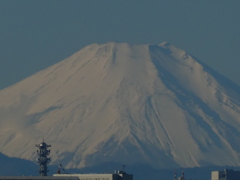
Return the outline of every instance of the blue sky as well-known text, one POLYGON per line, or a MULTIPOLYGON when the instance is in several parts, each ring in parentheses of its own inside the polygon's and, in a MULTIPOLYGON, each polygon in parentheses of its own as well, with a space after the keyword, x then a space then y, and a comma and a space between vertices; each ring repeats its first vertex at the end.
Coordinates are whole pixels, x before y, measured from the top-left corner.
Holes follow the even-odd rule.
POLYGON ((5 88, 27 77, 60 61, 86 46, 93 43, 106 43, 112 41, 142 44, 159 44, 165 40, 191 54, 207 64, 222 74, 240 85, 240 73, 239 69, 240 65, 240 13, 239 9, 240 5, 240 0, 203 0, 199 1, 191 0, 50 0, 0 0, 0 89, 5 88))

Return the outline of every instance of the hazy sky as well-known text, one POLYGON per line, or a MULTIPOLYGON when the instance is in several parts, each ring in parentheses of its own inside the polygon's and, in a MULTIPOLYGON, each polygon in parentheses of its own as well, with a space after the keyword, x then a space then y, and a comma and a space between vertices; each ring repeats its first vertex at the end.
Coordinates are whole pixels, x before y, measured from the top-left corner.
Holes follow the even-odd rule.
POLYGON ((240 0, 0 0, 0 90, 15 83, 30 75, 64 59, 84 47, 93 43, 104 43, 112 41, 142 44, 159 44, 165 40, 193 55, 227 77, 240 85, 240 0))

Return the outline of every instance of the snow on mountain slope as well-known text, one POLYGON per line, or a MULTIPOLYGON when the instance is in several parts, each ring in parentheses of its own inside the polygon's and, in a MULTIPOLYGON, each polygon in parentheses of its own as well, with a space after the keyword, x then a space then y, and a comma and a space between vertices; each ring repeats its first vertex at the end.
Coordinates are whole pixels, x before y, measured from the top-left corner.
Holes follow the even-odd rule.
POLYGON ((240 147, 238 143, 240 139, 240 122, 238 118, 240 114, 239 88, 223 77, 185 52, 167 43, 163 43, 159 45, 132 45, 124 43, 108 43, 103 45, 93 44, 84 48, 70 57, 10 87, 0 91, 0 111, 1 115, 0 128, 0 151, 9 156, 35 160, 36 156, 34 145, 41 142, 44 137, 46 142, 52 145, 51 157, 53 164, 60 162, 71 168, 82 167, 109 161, 113 161, 128 164, 138 162, 147 163, 157 167, 192 167, 212 164, 217 165, 240 165, 240 147))

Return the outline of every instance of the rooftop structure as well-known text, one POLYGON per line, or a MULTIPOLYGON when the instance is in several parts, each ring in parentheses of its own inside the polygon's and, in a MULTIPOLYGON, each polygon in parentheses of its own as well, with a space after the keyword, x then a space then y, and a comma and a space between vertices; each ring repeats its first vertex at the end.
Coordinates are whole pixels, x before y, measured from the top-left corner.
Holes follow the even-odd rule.
POLYGON ((211 180, 239 180, 240 178, 240 171, 234 171, 231 169, 224 169, 224 171, 212 171, 211 176, 211 180))
POLYGON ((61 177, 45 176, 0 176, 0 180, 79 180, 79 178, 77 177, 72 176, 74 177, 67 176, 69 177, 67 177, 63 176, 65 177, 61 177))
POLYGON ((53 177, 78 177, 79 179, 80 180, 133 180, 133 175, 129 174, 125 173, 127 172, 121 171, 117 171, 113 174, 54 174, 53 177))

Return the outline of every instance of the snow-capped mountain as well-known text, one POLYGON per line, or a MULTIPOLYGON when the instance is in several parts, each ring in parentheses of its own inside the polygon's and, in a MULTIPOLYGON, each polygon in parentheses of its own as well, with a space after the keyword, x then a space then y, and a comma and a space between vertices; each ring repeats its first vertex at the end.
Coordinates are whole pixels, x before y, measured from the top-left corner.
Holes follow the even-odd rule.
POLYGON ((158 45, 132 45, 124 43, 108 43, 103 45, 93 44, 88 46, 64 60, 48 68, 43 70, 12 86, 0 91, 0 112, 1 116, 0 127, 0 152, 9 156, 35 160, 36 156, 35 144, 41 142, 43 137, 47 143, 52 145, 50 156, 53 164, 60 162, 70 168, 77 168, 110 161, 119 162, 126 164, 137 163, 147 163, 159 168, 176 167, 191 167, 209 165, 240 165, 240 100, 240 88, 204 64, 200 62, 184 51, 166 43, 158 45))

